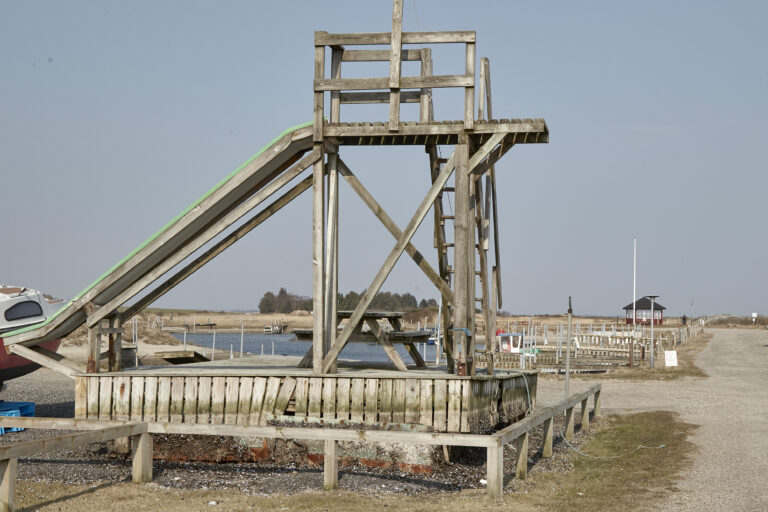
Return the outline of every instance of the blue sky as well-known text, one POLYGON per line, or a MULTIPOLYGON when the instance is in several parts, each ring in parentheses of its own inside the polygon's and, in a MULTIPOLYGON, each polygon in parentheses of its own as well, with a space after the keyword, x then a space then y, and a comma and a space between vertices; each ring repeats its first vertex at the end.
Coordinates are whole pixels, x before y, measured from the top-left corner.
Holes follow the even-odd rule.
MULTIPOLYGON (((551 130, 550 144, 514 147, 498 167, 505 310, 523 313, 562 313, 571 294, 576 313, 615 314, 632 299, 632 236, 638 236, 638 295, 656 293, 672 315, 686 313, 693 298, 695 313, 765 313, 766 251, 765 159, 768 77, 766 66, 768 4, 761 2, 469 2, 405 0, 404 30, 477 30, 478 55, 491 58, 495 117, 545 117, 551 130)), ((32 286, 65 298, 76 293, 285 128, 312 119, 313 32, 390 31, 391 2, 13 2, 0 0, 0 169, 4 227, 0 282, 32 286)), ((299 294, 311 294, 311 203, 307 194, 161 300, 162 306, 253 309, 264 291, 284 286, 299 294)), ((428 186, 427 160, 422 148, 381 149, 344 148, 342 156, 401 226, 406 224, 428 186)), ((347 186, 341 185, 341 290, 366 288, 394 242, 347 186)), ((434 298, 438 294, 407 257, 401 260, 383 289, 434 298)), ((462 73, 462 48, 451 45, 435 49, 437 74, 462 73)), ((435 100, 438 118, 461 118, 461 96, 442 92, 435 100)), ((384 110, 344 108, 342 118, 386 119, 384 110)), ((434 260, 430 226, 423 224, 414 243, 434 260)), ((360 73, 384 75, 387 70, 369 66, 360 73)))

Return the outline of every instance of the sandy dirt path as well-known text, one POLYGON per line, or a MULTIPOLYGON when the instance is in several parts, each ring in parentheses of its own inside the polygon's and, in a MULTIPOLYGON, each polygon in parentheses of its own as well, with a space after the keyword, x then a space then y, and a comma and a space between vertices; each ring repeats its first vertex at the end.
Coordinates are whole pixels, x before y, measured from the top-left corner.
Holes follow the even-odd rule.
MULTIPOLYGON (((768 330, 707 329, 715 336, 696 358, 696 364, 708 373, 709 378, 687 378, 670 381, 648 381, 608 380, 603 383, 603 403, 606 412, 636 412, 650 410, 669 410, 678 412, 683 420, 700 426, 692 438, 698 449, 693 456, 693 464, 677 485, 680 491, 671 495, 667 501, 658 505, 657 510, 669 511, 686 510, 696 511, 727 510, 755 511, 768 509, 768 330)), ((538 404, 553 403, 563 397, 563 380, 541 379, 538 386, 538 404)), ((571 383, 571 393, 583 390, 596 381, 575 379, 571 383)))

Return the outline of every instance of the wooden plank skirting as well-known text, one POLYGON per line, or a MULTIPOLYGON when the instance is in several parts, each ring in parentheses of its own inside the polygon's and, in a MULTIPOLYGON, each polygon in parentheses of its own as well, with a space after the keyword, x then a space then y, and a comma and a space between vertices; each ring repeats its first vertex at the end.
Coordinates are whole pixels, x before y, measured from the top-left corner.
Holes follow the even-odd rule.
POLYGON ((370 428, 396 428, 400 425, 420 425, 433 432, 487 433, 510 424, 527 413, 535 405, 536 387, 536 372, 525 372, 499 376, 457 377, 446 376, 403 378, 330 376, 318 377, 274 376, 185 376, 80 375, 76 377, 75 417, 79 419, 264 426, 269 425, 314 425, 341 426, 355 424, 370 428))

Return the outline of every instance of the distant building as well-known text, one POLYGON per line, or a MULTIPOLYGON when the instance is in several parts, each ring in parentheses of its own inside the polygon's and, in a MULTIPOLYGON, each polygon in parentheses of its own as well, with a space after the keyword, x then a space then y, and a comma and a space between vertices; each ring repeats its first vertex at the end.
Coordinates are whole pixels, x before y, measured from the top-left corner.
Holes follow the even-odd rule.
MULTIPOLYGON (((644 297, 637 300, 635 304, 636 324, 641 324, 650 325, 651 319, 651 301, 648 297, 644 297)), ((661 325, 663 321, 663 312, 666 308, 654 300, 653 307, 654 325, 661 325)), ((633 304, 631 303, 624 307, 626 314, 626 323, 631 325, 633 322, 633 304)))

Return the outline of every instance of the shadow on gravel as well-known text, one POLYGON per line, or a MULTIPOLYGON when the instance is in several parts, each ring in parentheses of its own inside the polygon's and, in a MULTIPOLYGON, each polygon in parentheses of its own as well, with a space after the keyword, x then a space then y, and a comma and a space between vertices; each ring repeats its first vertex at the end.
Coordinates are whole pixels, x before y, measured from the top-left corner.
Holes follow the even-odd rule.
POLYGON ((99 485, 94 486, 88 489, 75 493, 74 493, 51 500, 39 502, 31 506, 18 509, 18 512, 32 512, 49 505, 53 505, 59 503, 63 503, 77 497, 95 493, 100 490, 105 489, 117 484, 119 482, 106 482, 99 485))

